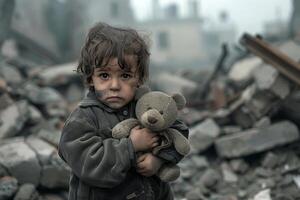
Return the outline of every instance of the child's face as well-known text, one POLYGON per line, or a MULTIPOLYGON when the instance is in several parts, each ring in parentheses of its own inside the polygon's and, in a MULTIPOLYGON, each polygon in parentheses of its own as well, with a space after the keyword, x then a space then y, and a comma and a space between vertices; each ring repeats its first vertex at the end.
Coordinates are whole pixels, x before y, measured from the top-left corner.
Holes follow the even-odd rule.
POLYGON ((109 107, 117 109, 123 107, 133 99, 138 85, 139 81, 138 73, 136 73, 137 67, 137 63, 133 56, 127 55, 125 59, 127 63, 131 67, 130 71, 121 69, 118 63, 118 58, 111 58, 106 66, 99 68, 95 68, 90 86, 94 86, 98 99, 109 107))

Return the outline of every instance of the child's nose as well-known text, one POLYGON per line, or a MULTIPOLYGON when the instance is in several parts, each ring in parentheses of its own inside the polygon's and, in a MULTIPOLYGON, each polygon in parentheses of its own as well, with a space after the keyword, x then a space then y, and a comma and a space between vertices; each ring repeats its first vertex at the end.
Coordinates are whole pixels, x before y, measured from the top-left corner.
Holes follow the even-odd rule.
POLYGON ((121 83, 120 85, 120 80, 117 78, 112 78, 111 87, 111 89, 117 90, 115 89, 120 89, 121 83))

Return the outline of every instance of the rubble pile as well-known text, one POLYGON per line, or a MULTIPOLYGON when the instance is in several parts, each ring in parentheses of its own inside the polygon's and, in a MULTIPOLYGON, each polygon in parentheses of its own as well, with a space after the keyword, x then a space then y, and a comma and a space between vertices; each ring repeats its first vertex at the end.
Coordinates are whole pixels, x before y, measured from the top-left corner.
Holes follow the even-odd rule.
MULTIPOLYGON (((152 80, 156 84, 154 89, 160 89, 173 94, 177 90, 186 96, 188 101, 188 107, 183 110, 181 114, 182 119, 190 126, 190 140, 193 151, 179 164, 182 170, 181 177, 172 184, 176 199, 196 200, 201 199, 231 200, 244 199, 264 200, 275 199, 291 200, 300 198, 300 148, 298 147, 300 118, 300 93, 296 77, 299 70, 298 65, 285 57, 281 57, 268 49, 266 54, 257 51, 255 55, 250 54, 246 57, 235 61, 229 72, 222 75, 213 72, 213 78, 208 79, 210 83, 209 91, 197 93, 200 88, 208 88, 197 85, 197 81, 190 80, 165 73, 161 73, 152 80), (205 101, 199 100, 204 94, 205 101), (269 65, 267 60, 275 61, 269 65)), ((64 121, 84 94, 81 81, 74 71, 76 63, 69 63, 53 66, 45 66, 13 53, 11 57, 9 52, 17 52, 18 48, 6 40, 2 48, 5 57, 0 56, 0 199, 29 200, 41 199, 50 200, 66 200, 70 170, 57 154, 57 147, 64 121)), ((291 59, 297 62, 300 58, 300 45, 293 41, 287 41, 277 47, 291 59)))
POLYGON ((202 110, 203 111, 188 108, 182 112, 182 119, 190 124, 190 139, 192 151, 180 164, 182 171, 180 179, 171 184, 178 199, 195 200, 238 200, 242 199, 265 200, 289 200, 300 199, 300 178, 299 117, 298 111, 300 107, 300 92, 297 80, 290 78, 300 70, 298 63, 292 65, 290 60, 300 61, 300 45, 294 41, 287 41, 277 47, 270 47, 262 50, 255 47, 250 51, 257 56, 249 53, 247 57, 235 62, 230 71, 226 74, 220 75, 210 84, 212 88, 208 97, 218 105, 218 109, 202 110), (219 103, 219 98, 226 100, 223 105, 219 103), (270 54, 279 50, 285 54, 279 54, 270 54), (255 54, 255 50, 260 51, 260 54, 255 54), (268 59, 274 63, 269 65, 268 59), (215 91, 219 91, 216 96, 215 91))
POLYGON ((69 63, 57 66, 35 68, 17 64, 21 62, 14 58, 16 60, 1 59, 0 66, 0 200, 10 199, 19 200, 62 200, 67 198, 70 169, 58 155, 57 148, 63 124, 67 116, 83 95, 83 90, 81 82, 74 71, 75 63, 69 63))

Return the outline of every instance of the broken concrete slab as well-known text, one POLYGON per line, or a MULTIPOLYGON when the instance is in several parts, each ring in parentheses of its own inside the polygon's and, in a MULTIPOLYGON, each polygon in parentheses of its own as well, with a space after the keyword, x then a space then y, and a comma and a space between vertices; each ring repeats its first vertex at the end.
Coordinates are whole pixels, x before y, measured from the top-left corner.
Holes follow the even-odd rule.
POLYGON ((258 89, 264 91, 269 91, 271 92, 283 100, 290 92, 291 83, 285 78, 281 75, 279 73, 276 69, 269 65, 265 64, 260 67, 255 69, 253 73, 254 78, 258 89))
POLYGON ((70 62, 72 63, 67 63, 59 65, 55 65, 50 67, 48 67, 38 72, 38 73, 34 75, 39 79, 39 83, 46 86, 50 86, 53 87, 61 85, 69 85, 72 79, 79 81, 79 78, 76 72, 75 72, 77 64, 79 63, 75 62, 70 62))
POLYGON ((27 120, 29 116, 28 111, 28 105, 27 101, 23 100, 21 100, 9 106, 5 109, 1 111, 0 112, 0 119, 1 123, 0 130, 0 139, 2 138, 6 138, 17 135, 22 128, 24 124, 27 120))
POLYGON ((236 183, 238 181, 238 177, 231 168, 231 167, 228 163, 224 162, 221 164, 222 176, 224 181, 227 182, 232 183, 236 183))
POLYGON ((252 76, 252 72, 254 69, 259 67, 262 63, 261 59, 257 57, 253 57, 253 56, 241 60, 235 63, 232 67, 228 75, 229 79, 236 81, 244 81, 251 78, 252 76))
POLYGON ((13 176, 22 184, 25 183, 31 183, 38 186, 41 171, 41 167, 37 158, 36 154, 25 142, 23 137, 14 137, 16 138, 3 140, 0 143, 0 162, 9 172, 13 176))
POLYGON ((17 85, 22 83, 23 79, 22 75, 21 74, 16 67, 15 67, 4 62, 0 62, 0 76, 4 78, 8 84, 9 85, 17 85))
POLYGON ((189 80, 175 74, 165 72, 163 73, 159 73, 154 79, 153 77, 153 81, 155 84, 155 89, 166 92, 166 93, 171 94, 175 93, 179 93, 183 94, 188 100, 189 97, 196 88, 197 90, 197 83, 193 81, 189 80))
POLYGON ((192 149, 198 152, 201 152, 205 150, 212 145, 214 141, 220 134, 220 130, 219 126, 215 123, 213 119, 209 118, 207 119, 198 125, 190 129, 190 137, 189 135, 190 142, 192 149))
POLYGON ((299 132, 297 126, 291 122, 287 121, 283 121, 273 124, 266 128, 258 129, 256 128, 248 130, 235 134, 218 138, 215 142, 215 146, 219 156, 228 158, 239 157, 249 155, 271 149, 275 147, 293 142, 299 139, 299 132))
POLYGON ((28 144, 30 148, 32 148, 37 155, 39 161, 41 165, 46 165, 50 163, 50 159, 53 155, 57 153, 57 149, 52 145, 39 138, 32 136, 29 137, 25 139, 27 146, 28 144))

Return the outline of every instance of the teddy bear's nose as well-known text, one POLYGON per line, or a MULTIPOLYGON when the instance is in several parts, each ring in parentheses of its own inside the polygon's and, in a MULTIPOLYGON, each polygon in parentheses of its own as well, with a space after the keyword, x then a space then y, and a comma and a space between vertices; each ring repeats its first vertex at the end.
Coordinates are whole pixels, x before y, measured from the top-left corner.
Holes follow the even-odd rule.
POLYGON ((148 118, 148 122, 152 124, 156 123, 158 120, 156 118, 149 116, 148 118))

